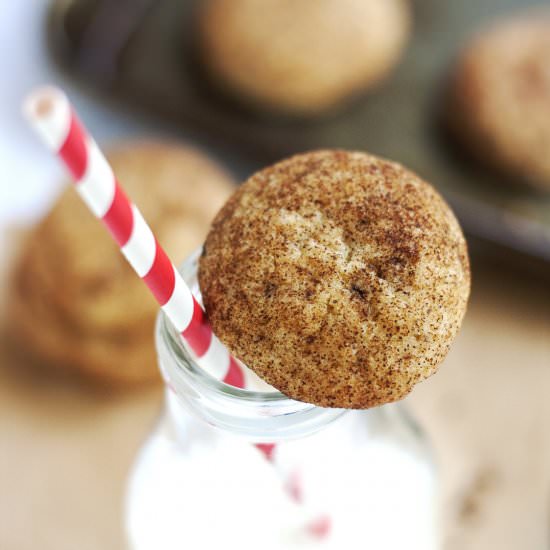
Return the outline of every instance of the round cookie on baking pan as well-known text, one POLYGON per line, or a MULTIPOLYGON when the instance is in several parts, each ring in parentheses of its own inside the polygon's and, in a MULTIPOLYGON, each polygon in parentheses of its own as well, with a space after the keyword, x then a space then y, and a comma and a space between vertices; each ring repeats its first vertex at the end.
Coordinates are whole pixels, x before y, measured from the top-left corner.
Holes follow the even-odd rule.
POLYGON ((383 79, 398 61, 407 40, 410 28, 410 8, 407 0, 209 0, 200 12, 199 31, 199 46, 204 64, 215 81, 243 100, 270 110, 301 114, 314 114, 331 108, 383 79))
POLYGON ((206 310, 216 334, 229 348, 264 380, 292 398, 327 407, 366 408, 397 400, 409 393, 415 384, 436 372, 460 326, 469 296, 470 276, 466 244, 457 220, 443 198, 428 184, 398 164, 359 152, 319 151, 296 156, 256 173, 238 189, 217 215, 205 243, 199 267, 199 280, 206 310))
MULTIPOLYGON (((11 303, 13 335, 35 356, 46 364, 86 376, 98 383, 109 385, 132 384, 158 378, 153 337, 154 322, 158 305, 128 264, 101 224, 89 213, 74 189, 67 188, 47 217, 32 231, 15 272, 11 303)), ((118 145, 107 155, 121 184, 141 210, 159 241, 174 261, 179 262, 203 241, 212 218, 233 190, 232 180, 217 164, 196 150, 160 142, 138 142, 118 145)))
POLYGON ((450 83, 446 117, 450 128, 466 149, 485 164, 491 165, 507 176, 543 190, 550 190, 550 9, 540 9, 498 20, 477 34, 465 49, 459 59, 450 83))

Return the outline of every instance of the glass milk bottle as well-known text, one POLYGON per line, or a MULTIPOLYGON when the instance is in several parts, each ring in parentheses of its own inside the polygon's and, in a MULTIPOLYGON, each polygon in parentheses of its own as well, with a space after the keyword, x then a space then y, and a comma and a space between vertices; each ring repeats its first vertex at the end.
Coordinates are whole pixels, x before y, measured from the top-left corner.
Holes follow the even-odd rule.
MULTIPOLYGON (((289 399, 270 388, 253 391, 231 387, 213 378, 194 362, 167 320, 161 315, 157 321, 156 338, 160 367, 166 382, 165 408, 161 419, 139 454, 130 476, 126 504, 126 525, 129 549, 134 550, 168 550, 234 548, 246 550, 319 548, 323 549, 430 550, 438 548, 434 470, 426 444, 418 428, 400 405, 389 405, 365 411, 348 411, 321 408, 289 399)), ((197 289, 195 254, 183 267, 182 274, 193 290, 197 289)))

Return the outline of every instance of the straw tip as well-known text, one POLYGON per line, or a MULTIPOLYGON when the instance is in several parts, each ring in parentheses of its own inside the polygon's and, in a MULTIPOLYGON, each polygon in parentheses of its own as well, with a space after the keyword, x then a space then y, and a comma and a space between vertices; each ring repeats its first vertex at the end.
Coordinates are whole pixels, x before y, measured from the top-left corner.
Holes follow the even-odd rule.
POLYGON ((37 88, 28 95, 23 102, 22 107, 23 115, 30 125, 49 148, 58 151, 68 134, 71 118, 71 108, 67 97, 60 89, 50 85, 46 85, 37 88))
POLYGON ((66 103, 66 95, 58 88, 51 85, 45 85, 37 88, 27 95, 23 102, 22 109, 24 116, 30 120, 37 120, 49 118, 53 115, 57 105, 61 102, 66 103))

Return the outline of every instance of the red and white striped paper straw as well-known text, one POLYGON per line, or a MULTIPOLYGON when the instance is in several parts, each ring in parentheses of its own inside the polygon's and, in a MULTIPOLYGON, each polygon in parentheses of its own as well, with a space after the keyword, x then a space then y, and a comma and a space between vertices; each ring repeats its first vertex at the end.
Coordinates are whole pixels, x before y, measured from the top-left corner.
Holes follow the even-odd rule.
MULTIPOLYGON (((62 161, 74 179, 76 190, 94 215, 102 221, 137 274, 149 288, 159 304, 194 355, 199 365, 212 375, 230 385, 242 388, 246 385, 244 373, 240 365, 213 333, 202 308, 179 273, 158 242, 137 207, 127 197, 107 161, 95 142, 82 125, 64 93, 56 88, 48 86, 38 89, 29 95, 24 104, 24 114, 43 141, 62 161)), ((306 527, 309 532, 322 539, 330 528, 330 517, 322 516, 306 527)), ((297 502, 301 502, 301 490, 299 476, 292 476, 287 488, 290 495, 297 502)), ((273 461, 274 444, 255 444, 268 460, 273 461)))
POLYGON ((106 159, 79 120, 64 93, 56 88, 48 86, 38 89, 29 95, 24 104, 24 114, 43 141, 62 161, 74 179, 76 189, 93 214, 102 221, 137 274, 146 284, 167 316, 195 356, 199 365, 216 378, 236 387, 244 387, 244 374, 242 368, 213 333, 202 308, 158 242, 138 209, 125 194, 106 159))

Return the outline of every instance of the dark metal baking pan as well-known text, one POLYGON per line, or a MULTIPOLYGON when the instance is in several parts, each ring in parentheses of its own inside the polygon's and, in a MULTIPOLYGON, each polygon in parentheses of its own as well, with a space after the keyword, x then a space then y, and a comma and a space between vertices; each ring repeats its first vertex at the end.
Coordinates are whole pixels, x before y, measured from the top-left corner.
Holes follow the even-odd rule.
POLYGON ((462 0, 458 2, 431 0, 414 0, 414 33, 403 59, 390 78, 376 89, 355 100, 340 111, 315 120, 285 118, 255 114, 222 95, 202 76, 193 41, 196 0, 63 0, 53 4, 50 20, 50 41, 53 53, 65 69, 109 95, 186 129, 201 131, 233 149, 234 155, 252 159, 258 166, 295 152, 322 147, 337 147, 365 150, 402 162, 439 188, 452 204, 468 234, 493 247, 491 252, 512 259, 514 263, 550 273, 550 195, 538 194, 521 185, 510 185, 501 178, 464 157, 447 141, 438 124, 438 113, 445 80, 457 51, 471 33, 491 18, 518 9, 548 2, 519 0, 462 0))

